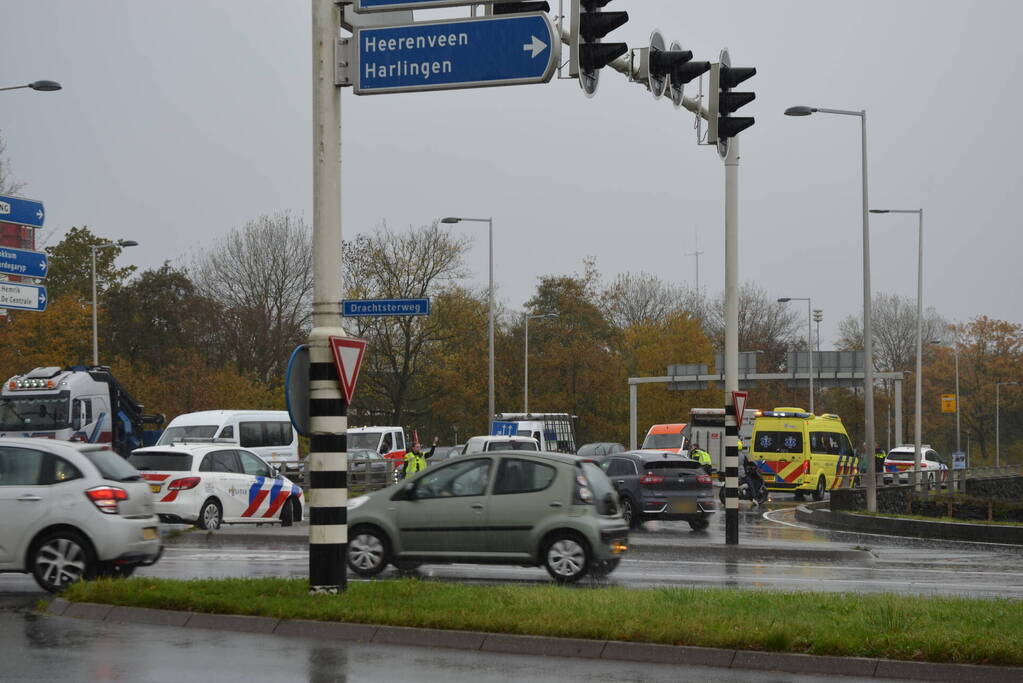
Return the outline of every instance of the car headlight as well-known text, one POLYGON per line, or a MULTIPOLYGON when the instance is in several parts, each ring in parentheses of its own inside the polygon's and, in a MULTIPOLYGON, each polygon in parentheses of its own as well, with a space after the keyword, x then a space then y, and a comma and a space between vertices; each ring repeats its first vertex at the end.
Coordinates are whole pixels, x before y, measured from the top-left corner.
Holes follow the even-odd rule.
POLYGON ((369 501, 369 496, 365 495, 361 495, 351 499, 348 501, 347 508, 348 510, 352 510, 356 509, 364 504, 369 501))

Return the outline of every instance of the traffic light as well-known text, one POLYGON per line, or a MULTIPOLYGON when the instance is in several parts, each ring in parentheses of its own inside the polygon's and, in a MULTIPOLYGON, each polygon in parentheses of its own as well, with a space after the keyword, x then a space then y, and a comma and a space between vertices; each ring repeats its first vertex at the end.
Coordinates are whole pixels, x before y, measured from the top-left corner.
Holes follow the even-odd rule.
POLYGON ((545 1, 530 1, 508 0, 510 1, 492 4, 491 15, 501 15, 532 12, 550 12, 550 7, 549 2, 545 1))
POLYGON ((624 11, 608 12, 602 10, 612 0, 572 0, 571 12, 572 16, 570 46, 570 76, 578 77, 581 86, 588 96, 592 96, 596 91, 599 78, 599 70, 628 51, 627 43, 604 43, 600 41, 612 31, 628 22, 628 13, 624 11))
POLYGON ((681 46, 676 40, 670 47, 670 52, 680 52, 687 56, 685 60, 675 60, 669 67, 668 88, 670 96, 676 108, 682 106, 684 85, 690 82, 695 78, 710 70, 711 64, 707 61, 692 61, 692 52, 687 50, 683 51, 681 46))
POLYGON ((640 70, 642 75, 646 77, 648 86, 655 99, 659 99, 667 90, 670 80, 672 71, 691 60, 693 55, 691 51, 683 50, 677 42, 672 43, 671 49, 666 49, 664 39, 660 31, 654 31, 651 35, 649 48, 641 51, 641 60, 640 70))
POLYGON ((712 144, 725 142, 742 131, 754 125, 755 121, 754 117, 735 117, 730 115, 755 99, 755 92, 732 92, 733 88, 756 74, 756 69, 752 67, 731 67, 728 50, 722 50, 720 63, 712 65, 710 70, 709 99, 708 113, 709 117, 707 142, 712 144))

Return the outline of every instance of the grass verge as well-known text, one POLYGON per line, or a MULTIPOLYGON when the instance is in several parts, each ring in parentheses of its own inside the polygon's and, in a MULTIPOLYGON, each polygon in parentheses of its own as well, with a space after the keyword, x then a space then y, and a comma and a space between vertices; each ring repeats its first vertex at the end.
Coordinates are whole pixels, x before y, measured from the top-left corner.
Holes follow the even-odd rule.
POLYGON ((949 597, 808 593, 685 588, 631 589, 616 587, 571 589, 554 586, 476 586, 405 579, 350 584, 343 597, 309 596, 305 579, 219 579, 186 581, 143 577, 125 580, 106 579, 75 584, 64 593, 68 600, 200 612, 507 633, 843 656, 873 657, 922 661, 1009 665, 1023 665, 1023 601, 1006 599, 984 600, 949 597))

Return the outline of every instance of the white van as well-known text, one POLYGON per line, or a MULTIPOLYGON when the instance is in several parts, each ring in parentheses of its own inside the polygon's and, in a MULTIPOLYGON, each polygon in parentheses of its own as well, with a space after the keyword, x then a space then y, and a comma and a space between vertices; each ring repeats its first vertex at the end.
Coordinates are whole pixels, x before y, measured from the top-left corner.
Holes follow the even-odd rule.
POLYGON ((299 460, 297 432, 293 429, 288 413, 284 411, 213 410, 189 413, 177 416, 168 425, 156 445, 167 445, 187 439, 223 439, 232 441, 256 453, 266 461, 274 465, 297 464, 299 460))
POLYGON ((494 451, 517 450, 538 452, 540 448, 536 439, 524 436, 512 436, 488 435, 472 437, 468 440, 462 452, 464 454, 469 454, 494 451))

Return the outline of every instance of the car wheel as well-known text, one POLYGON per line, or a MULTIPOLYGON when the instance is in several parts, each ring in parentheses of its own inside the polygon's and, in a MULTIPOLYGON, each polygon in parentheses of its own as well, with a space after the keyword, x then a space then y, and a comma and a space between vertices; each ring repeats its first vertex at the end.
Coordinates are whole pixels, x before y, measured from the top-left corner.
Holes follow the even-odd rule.
POLYGON ((621 499, 621 514, 626 524, 631 528, 638 528, 641 521, 638 514, 636 512, 634 504, 631 498, 627 496, 623 496, 621 499))
POLYGON ((50 532, 36 543, 31 554, 31 571, 36 581, 43 589, 53 593, 59 592, 71 584, 83 578, 89 578, 94 574, 97 567, 92 550, 88 543, 79 533, 69 530, 50 532))
POLYGON ((820 475, 818 480, 817 485, 811 495, 814 501, 819 501, 823 500, 826 490, 826 480, 824 475, 820 475))
POLYGON ((709 526, 709 520, 705 518, 700 518, 698 519, 692 519, 688 521, 692 531, 702 531, 706 530, 709 526))
POLYGON ((586 542, 574 533, 566 532, 559 532, 550 538, 544 548, 542 554, 544 565, 549 574, 559 583, 573 583, 585 576, 590 566, 590 552, 586 542))
POLYGON ((210 498, 204 502, 200 510, 199 516, 195 524, 199 529, 208 530, 216 530, 220 528, 222 524, 222 508, 217 500, 210 498))
POLYGON ((369 577, 379 574, 387 566, 389 557, 388 542, 383 533, 373 527, 360 527, 355 530, 347 545, 347 564, 353 571, 361 576, 369 577))
POLYGON ((289 498, 282 507, 280 514, 280 522, 282 527, 291 527, 294 523, 296 502, 293 498, 289 498))
POLYGON ((114 578, 127 578, 133 575, 138 566, 130 565, 118 564, 110 562, 100 564, 96 573, 97 577, 114 578))

